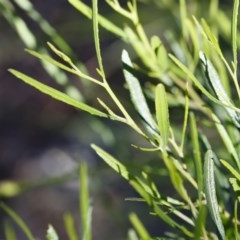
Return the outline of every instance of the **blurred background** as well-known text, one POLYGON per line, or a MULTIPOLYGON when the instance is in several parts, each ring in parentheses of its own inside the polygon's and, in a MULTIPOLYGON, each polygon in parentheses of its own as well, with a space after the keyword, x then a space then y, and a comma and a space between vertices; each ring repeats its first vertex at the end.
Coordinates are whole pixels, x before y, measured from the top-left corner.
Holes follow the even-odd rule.
MULTIPOLYGON (((37 239, 45 239, 46 231, 48 224, 52 224, 58 233, 61 239, 67 239, 63 224, 63 213, 68 212, 72 213, 76 222, 76 226, 80 225, 78 207, 79 203, 78 166, 81 161, 86 161, 89 169, 90 192, 93 205, 93 239, 112 239, 114 232, 114 240, 126 239, 127 231, 130 227, 128 216, 129 212, 136 210, 141 219, 144 219, 146 226, 155 235, 164 231, 164 225, 160 225, 148 213, 148 208, 144 209, 141 203, 126 202, 125 198, 136 196, 129 186, 96 156, 89 145, 94 143, 102 147, 121 160, 136 164, 140 168, 150 161, 156 160, 157 156, 147 154, 147 158, 136 149, 130 147, 131 143, 142 145, 147 144, 126 126, 107 120, 97 120, 91 116, 50 98, 18 80, 6 70, 13 67, 41 81, 63 91, 69 86, 59 79, 54 79, 48 75, 38 60, 25 52, 26 44, 22 41, 9 20, 6 14, 9 9, 22 18, 36 38, 36 50, 52 39, 29 16, 15 1, 0 0, 0 115, 0 192, 4 192, 1 187, 6 186, 7 181, 17 181, 23 184, 23 189, 9 191, 9 196, 3 195, 0 198, 17 212, 28 225, 37 239)), ((48 21, 71 47, 75 57, 81 61, 92 76, 97 76, 95 70, 97 66, 93 41, 91 22, 74 9, 66 0, 55 0, 47 1, 34 0, 32 3, 41 16, 48 21)), ((121 69, 121 51, 126 48, 132 51, 126 44, 105 30, 100 29, 101 43, 104 64, 110 84, 117 93, 126 108, 134 113, 127 91, 124 87, 124 81, 121 69)), ((160 36, 169 27, 176 29, 176 35, 179 30, 177 15, 178 0, 175 5, 176 10, 170 11, 161 4, 162 1, 143 1, 139 1, 140 18, 150 36, 154 34, 160 36)), ((103 91, 95 86, 81 81, 75 76, 67 75, 68 82, 83 94, 75 93, 77 98, 82 98, 93 106, 97 106, 96 96, 106 100, 111 107, 111 102, 103 91)), ((113 20, 121 26, 125 23, 105 4, 101 3, 99 7, 102 14, 113 20)), ((1 210, 0 215, 0 239, 4 239, 3 230, 4 221, 9 218, 1 210)), ((21 232, 16 228, 19 240, 25 239, 21 232)), ((204 7, 199 8, 198 14, 204 16, 204 7)), ((227 1, 222 1, 225 5, 228 12, 227 1)), ((210 1, 202 1, 202 6, 210 1)))

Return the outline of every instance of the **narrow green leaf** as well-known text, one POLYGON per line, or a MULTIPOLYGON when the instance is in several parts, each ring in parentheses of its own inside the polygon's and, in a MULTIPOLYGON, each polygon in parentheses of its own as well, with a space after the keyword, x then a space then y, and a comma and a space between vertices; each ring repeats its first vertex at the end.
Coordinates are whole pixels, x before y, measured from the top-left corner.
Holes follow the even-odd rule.
MULTIPOLYGON (((126 37, 125 36, 125 34, 123 30, 104 17, 100 15, 98 15, 98 20, 100 25, 109 31, 118 36, 122 38, 126 37)), ((90 19, 92 19, 92 9, 86 4, 79 0, 69 0, 67 1, 71 4, 79 11, 84 15, 90 19)))
POLYGON ((105 77, 103 65, 102 60, 100 46, 99 33, 98 16, 98 0, 92 0, 92 13, 93 27, 94 41, 96 53, 98 63, 100 71, 100 75, 105 79, 105 77))
POLYGON ((236 193, 238 201, 240 202, 240 186, 239 181, 235 178, 229 178, 229 181, 231 184, 234 192, 236 193))
POLYGON ((18 214, 12 210, 12 209, 2 202, 0 202, 0 208, 2 208, 14 221, 20 228, 25 235, 28 240, 35 240, 34 236, 33 235, 28 227, 24 222, 19 216, 20 215, 16 215, 18 214))
POLYGON ((233 175, 234 176, 240 181, 240 173, 226 161, 224 160, 220 160, 220 161, 233 175))
POLYGON ((222 125, 220 121, 217 117, 217 116, 212 113, 211 114, 212 118, 219 133, 228 151, 232 156, 235 161, 236 164, 239 170, 240 170, 240 159, 233 142, 231 138, 226 130, 226 128, 222 125))
POLYGON ((211 28, 208 24, 204 18, 202 18, 201 21, 202 27, 207 38, 211 43, 212 45, 215 49, 219 55, 222 55, 222 52, 218 42, 218 40, 211 29, 211 28))
POLYGON ((164 153, 163 155, 163 159, 166 166, 169 172, 170 179, 174 188, 184 201, 186 201, 190 207, 193 214, 194 215, 196 215, 196 209, 190 198, 186 188, 185 189, 184 183, 184 179, 182 175, 185 173, 182 173, 178 165, 178 161, 170 156, 166 156, 168 155, 164 153))
POLYGON ((42 92, 54 98, 55 99, 70 105, 84 111, 89 113, 95 115, 102 117, 108 117, 108 115, 96 109, 89 106, 74 99, 63 93, 36 80, 16 70, 12 69, 9 70, 9 71, 18 78, 42 92))
POLYGON ((106 152, 94 144, 91 145, 91 146, 100 157, 112 168, 121 175, 124 179, 129 180, 129 173, 126 167, 122 164, 116 159, 106 152))
POLYGON ((6 10, 0 11, 4 14, 3 15, 12 26, 13 28, 17 33, 19 37, 25 45, 29 48, 35 48, 37 44, 37 41, 34 35, 30 30, 26 23, 25 24, 24 20, 19 17, 13 5, 12 4, 9 8, 9 1, 1 3, 2 2, 0 2, 5 9, 6 10))
POLYGON ((146 229, 143 224, 135 213, 130 213, 129 218, 131 222, 134 227, 134 228, 142 240, 147 240, 151 238, 151 237, 146 229))
POLYGON ((169 55, 169 56, 172 60, 186 75, 196 86, 203 94, 215 103, 222 105, 224 105, 220 101, 209 93, 203 86, 199 81, 187 67, 180 61, 174 56, 170 54, 169 55))
POLYGON ((197 240, 207 239, 205 227, 206 225, 206 217, 207 209, 205 205, 201 205, 199 209, 199 210, 196 221, 195 222, 195 226, 194 239, 197 240))
POLYGON ((74 221, 74 220, 71 214, 69 213, 65 213, 63 217, 65 229, 66 229, 67 235, 69 240, 78 240, 78 235, 75 228, 74 221))
POLYGON ((138 80, 130 71, 130 70, 133 66, 133 65, 127 51, 123 49, 122 56, 122 61, 124 65, 123 74, 124 72, 125 79, 128 85, 130 93, 131 98, 135 108, 140 115, 151 128, 151 129, 156 130, 156 124, 152 117, 152 115, 147 104, 146 100, 144 95, 140 84, 138 80))
POLYGON ((234 191, 236 192, 240 190, 240 186, 239 183, 238 183, 236 178, 229 178, 229 181, 232 185, 234 191))
POLYGON ((199 141, 198 130, 194 114, 192 113, 190 113, 190 121, 191 137, 192 145, 194 160, 195 170, 197 179, 198 187, 198 196, 200 203, 202 198, 203 184, 202 162, 201 155, 200 146, 199 141))
POLYGON ((14 229, 12 225, 9 221, 5 221, 4 224, 5 239, 8 240, 17 240, 16 234, 14 229))
POLYGON ((206 152, 205 156, 204 167, 204 188, 206 196, 207 204, 210 214, 213 220, 216 225, 219 232, 223 240, 225 239, 225 232, 220 215, 219 210, 218 201, 217 203, 216 189, 214 175, 214 160, 216 157, 212 150, 210 149, 206 152))
POLYGON ((170 226, 174 228, 176 228, 180 230, 182 232, 187 236, 191 238, 193 238, 193 233, 188 230, 184 225, 180 225, 177 221, 173 220, 170 216, 167 215, 165 211, 164 211, 155 203, 153 203, 153 209, 154 213, 158 216, 165 222, 170 226))
POLYGON ((59 240, 59 238, 55 230, 52 225, 49 225, 47 231, 46 239, 49 240, 59 240))
POLYGON ((154 190, 137 177, 136 178, 136 174, 131 174, 125 165, 124 165, 119 161, 111 155, 99 147, 93 144, 91 146, 98 155, 113 169, 121 176, 125 179, 129 181, 130 183, 141 196, 145 199, 148 204, 152 204, 152 200, 155 196, 155 194, 154 190))
POLYGON ((239 239, 239 235, 238 224, 239 223, 238 216, 239 212, 238 214, 238 203, 239 202, 235 201, 234 208, 234 225, 235 239, 239 239))
POLYGON ((25 11, 25 12, 32 20, 36 22, 43 32, 47 35, 60 47, 65 51, 69 53, 72 53, 72 51, 70 47, 64 39, 59 35, 54 27, 52 27, 48 21, 40 15, 40 14, 34 7, 32 3, 28 0, 14 0, 14 1, 21 9, 25 11))
POLYGON ((137 234, 134 229, 129 229, 127 236, 127 240, 140 240, 137 235, 137 234))
POLYGON ((202 63, 203 68, 207 79, 209 82, 217 97, 225 107, 224 107, 227 112, 231 118, 233 123, 234 123, 237 128, 240 128, 240 118, 239 113, 233 109, 225 106, 230 106, 234 107, 234 106, 231 100, 227 94, 224 88, 218 75, 216 70, 210 61, 204 54, 203 52, 200 52, 199 56, 202 63))
POLYGON ((180 0, 180 13, 181 25, 182 33, 183 37, 187 39, 188 37, 188 31, 186 23, 187 18, 187 14, 186 1, 184 0, 180 0))
POLYGON ((170 129, 169 123, 169 119, 168 104, 166 95, 165 88, 163 84, 159 84, 156 86, 155 95, 155 108, 157 121, 160 134, 162 138, 163 149, 164 148, 166 148, 168 142, 169 132, 169 127, 170 129))
POLYGON ((80 179, 79 183, 80 189, 79 193, 80 205, 80 211, 81 221, 83 232, 82 240, 91 240, 91 222, 92 208, 90 205, 89 193, 88 186, 88 179, 87 166, 85 162, 82 162, 80 166, 80 179))
POLYGON ((180 147, 182 152, 183 152, 184 145, 186 132, 187 130, 188 121, 189 113, 189 102, 188 89, 186 89, 185 97, 184 112, 184 116, 183 127, 181 141, 180 147))
POLYGON ((53 65, 57 66, 57 67, 62 69, 68 72, 70 72, 74 74, 76 74, 74 69, 71 68, 57 61, 48 55, 46 54, 37 52, 33 50, 26 49, 26 53, 27 52, 33 56, 36 57, 41 60, 52 64, 53 65))
POLYGON ((237 30, 238 20, 239 3, 239 0, 234 0, 233 12, 232 17, 231 29, 232 33, 232 45, 233 61, 235 72, 237 68, 237 61, 238 63, 237 56, 237 34, 238 28, 237 30))

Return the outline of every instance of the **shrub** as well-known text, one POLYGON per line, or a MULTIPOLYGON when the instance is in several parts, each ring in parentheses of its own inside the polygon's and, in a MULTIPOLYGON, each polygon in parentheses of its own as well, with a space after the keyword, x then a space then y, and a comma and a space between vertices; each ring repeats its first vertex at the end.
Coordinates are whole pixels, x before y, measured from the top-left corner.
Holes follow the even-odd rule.
MULTIPOLYGON (((239 222, 238 217, 240 169, 240 139, 239 132, 240 124, 239 105, 240 91, 238 80, 238 50, 240 45, 239 30, 237 26, 239 1, 234 0, 232 14, 225 13, 224 7, 217 1, 201 2, 180 0, 178 5, 173 1, 141 1, 145 4, 155 4, 160 13, 168 13, 175 24, 168 23, 160 37, 156 35, 148 37, 139 18, 137 0, 128 1, 123 7, 118 0, 105 0, 106 4, 124 21, 124 25, 120 26, 99 13, 97 0, 92 0, 92 8, 78 0, 68 0, 72 6, 92 20, 94 40, 98 65, 97 70, 98 77, 92 77, 76 64, 64 43, 52 38, 48 45, 51 52, 55 57, 45 51, 27 50, 29 54, 41 60, 47 66, 53 65, 59 72, 68 72, 103 89, 114 103, 115 107, 98 97, 98 108, 73 97, 69 91, 61 92, 15 69, 9 70, 13 75, 42 92, 69 105, 98 117, 106 118, 126 125, 145 141, 147 147, 138 146, 138 142, 128 148, 134 147, 146 156, 154 154, 155 158, 154 165, 148 162, 147 167, 137 168, 125 163, 95 144, 91 145, 96 154, 131 185, 140 196, 130 200, 144 202, 150 213, 159 222, 164 221, 170 228, 163 236, 151 236, 136 214, 130 213, 130 220, 134 228, 128 232, 128 239, 239 239, 239 222), (129 111, 117 95, 106 76, 100 45, 99 25, 109 31, 129 45, 133 51, 123 50, 121 57, 123 73, 133 106, 138 115, 129 111), (171 191, 165 191, 163 181, 170 181, 171 191), (175 120, 176 114, 180 114, 181 123, 175 120), (155 108, 150 108, 151 103, 155 108)), ((85 204, 83 216, 87 215, 88 204, 85 204)), ((86 225, 84 229, 89 229, 88 221, 84 217, 86 225)), ((91 239, 90 235, 85 239, 91 239)))

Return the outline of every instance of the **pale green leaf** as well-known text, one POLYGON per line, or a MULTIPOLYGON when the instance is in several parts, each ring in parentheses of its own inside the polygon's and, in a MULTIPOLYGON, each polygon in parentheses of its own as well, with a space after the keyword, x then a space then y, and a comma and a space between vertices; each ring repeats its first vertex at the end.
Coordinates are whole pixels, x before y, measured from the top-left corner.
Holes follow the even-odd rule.
POLYGON ((100 157, 111 167, 123 177, 124 179, 129 180, 129 173, 126 167, 122 164, 116 159, 106 152, 97 146, 93 144, 91 146, 100 157))
POLYGON ((83 240, 91 240, 91 228, 92 212, 92 208, 90 205, 89 193, 88 186, 88 175, 87 166, 85 162, 82 162, 80 166, 80 175, 79 184, 80 192, 79 190, 80 208, 80 212, 82 227, 83 236, 82 237, 83 240))
POLYGON ((238 24, 238 20, 239 4, 239 0, 234 0, 234 4, 233 11, 231 28, 232 36, 232 44, 233 60, 234 68, 237 69, 237 61, 238 63, 237 56, 237 52, 238 54, 237 47, 237 38, 238 24))
POLYGON ((209 82, 210 85, 214 91, 214 92, 219 100, 220 101, 231 118, 233 123, 235 124, 237 128, 240 128, 240 118, 239 113, 234 110, 234 109, 228 107, 235 107, 226 92, 223 86, 216 70, 209 59, 205 56, 203 52, 200 52, 199 56, 202 63, 202 64, 205 74, 206 77, 209 82))
POLYGON ((155 197, 155 193, 153 189, 152 189, 139 178, 137 177, 135 173, 134 174, 130 173, 128 168, 115 158, 111 155, 99 147, 93 144, 91 146, 98 155, 99 156, 113 169, 125 179, 129 181, 130 183, 135 189, 145 200, 148 204, 151 204, 152 202, 153 197, 155 197))
POLYGON ((230 182, 234 191, 236 192, 240 190, 240 186, 237 179, 235 178, 229 178, 229 182, 230 182))
POLYGON ((63 93, 36 80, 16 70, 12 69, 9 70, 9 71, 18 78, 42 92, 54 98, 55 99, 65 103, 72 106, 89 113, 95 115, 102 117, 108 117, 108 115, 98 110, 76 100, 63 93))
POLYGON ((71 73, 76 74, 75 70, 57 61, 45 53, 40 53, 33 50, 26 49, 26 53, 27 52, 33 56, 36 57, 41 60, 52 64, 53 65, 57 66, 57 67, 62 69, 66 71, 71 73))
POLYGON ((70 240, 78 240, 78 235, 75 228, 74 221, 74 220, 71 214, 69 213, 65 213, 63 217, 64 223, 64 224, 68 238, 70 240))
POLYGON ((33 235, 28 227, 24 222, 19 216, 16 212, 15 212, 9 207, 4 203, 2 202, 0 202, 0 208, 2 208, 14 221, 19 227, 25 235, 26 239, 31 240, 35 240, 34 236, 33 235))
POLYGON ((232 155, 235 162, 238 167, 239 170, 240 168, 240 161, 239 156, 237 152, 233 142, 226 129, 221 123, 217 116, 212 113, 211 114, 212 118, 219 133, 229 153, 232 155))
POLYGON ((198 130, 194 114, 192 112, 190 115, 190 121, 191 137, 192 145, 194 160, 195 169, 198 186, 198 196, 200 203, 202 198, 203 182, 203 175, 201 154, 199 140, 198 130))
POLYGON ((163 149, 164 148, 166 148, 168 142, 169 132, 169 127, 170 129, 169 123, 169 119, 168 104, 166 95, 165 88, 163 84, 159 84, 156 86, 155 95, 155 108, 157 121, 160 134, 162 138, 163 149))
POLYGON ((104 70, 102 60, 100 46, 99 33, 98 16, 98 0, 92 0, 92 13, 93 29, 94 41, 96 53, 98 63, 100 71, 100 75, 104 77, 102 78, 105 78, 104 70))
POLYGON ((17 240, 16 234, 14 229, 12 225, 9 221, 5 221, 4 224, 5 239, 8 240, 17 240))
POLYGON ((49 240, 59 240, 59 238, 55 230, 52 225, 49 225, 47 231, 46 239, 49 240))
POLYGON ((172 60, 186 75, 196 86, 204 95, 214 102, 218 104, 223 105, 218 99, 213 96, 208 92, 194 75, 188 67, 187 67, 179 60, 174 56, 170 54, 169 55, 169 56, 172 60))
POLYGON ((207 204, 210 214, 223 240, 225 239, 225 232, 220 215, 219 210, 219 206, 217 201, 216 190, 214 175, 214 160, 216 157, 212 150, 210 149, 206 152, 205 156, 204 167, 204 188, 206 196, 207 204))
POLYGON ((156 130, 156 124, 152 117, 152 115, 147 104, 146 100, 144 95, 140 84, 137 78, 130 71, 133 66, 130 58, 127 51, 123 49, 122 56, 122 61, 124 65, 123 74, 124 72, 125 79, 128 85, 132 101, 137 111, 144 120, 151 128, 151 129, 156 130))
MULTIPOLYGON (((124 31, 116 25, 114 24, 110 21, 104 17, 100 15, 98 15, 98 20, 100 25, 106 29, 119 37, 124 38, 125 36, 124 31)), ((92 19, 92 9, 86 4, 79 0, 69 0, 67 1, 71 4, 79 11, 84 15, 90 19, 92 19)))
POLYGON ((143 224, 135 213, 130 213, 129 218, 131 222, 131 223, 134 227, 134 228, 140 237, 140 238, 144 240, 146 239, 146 240, 151 238, 148 232, 143 224))
POLYGON ((220 161, 233 175, 234 176, 240 181, 240 173, 232 166, 226 161, 224 160, 220 160, 220 161))

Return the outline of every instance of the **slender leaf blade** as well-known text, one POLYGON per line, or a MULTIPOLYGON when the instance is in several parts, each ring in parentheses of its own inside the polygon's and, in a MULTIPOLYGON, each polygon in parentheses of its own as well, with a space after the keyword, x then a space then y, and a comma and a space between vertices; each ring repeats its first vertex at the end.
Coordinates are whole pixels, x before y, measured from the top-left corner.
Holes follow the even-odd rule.
POLYGON ((4 224, 5 239, 8 240, 17 240, 16 234, 14 229, 12 225, 9 221, 5 221, 4 224))
POLYGON ((28 227, 24 222, 19 216, 17 213, 12 210, 12 209, 2 202, 0 204, 0 208, 2 208, 14 221, 20 228, 25 235, 28 240, 35 240, 34 236, 33 235, 28 227))
POLYGON ((225 232, 222 221, 220 215, 219 210, 216 193, 216 189, 214 175, 214 161, 215 155, 211 149, 210 149, 206 152, 205 156, 204 167, 204 188, 206 196, 207 204, 210 214, 220 234, 222 239, 225 239, 225 232))
MULTIPOLYGON (((122 38, 126 37, 125 36, 125 34, 123 30, 104 17, 100 15, 98 15, 98 20, 100 25, 109 31, 118 36, 122 38)), ((68 0, 68 2, 72 5, 79 11, 88 18, 91 19, 92 19, 92 9, 86 4, 81 1, 77 0, 68 0)))
POLYGON ((124 76, 129 88, 131 99, 137 111, 144 120, 151 128, 155 130, 156 128, 156 124, 152 117, 152 115, 150 111, 146 100, 144 95, 140 84, 137 78, 130 72, 130 68, 134 67, 133 66, 133 65, 127 51, 123 49, 122 56, 122 61, 124 65, 124 69, 123 70, 124 76))
POLYGON ((201 155, 200 146, 199 141, 198 130, 195 117, 193 113, 191 113, 190 116, 190 121, 191 137, 193 149, 194 162, 197 180, 198 186, 198 196, 200 203, 202 198, 203 182, 203 175, 201 155))
POLYGON ((101 54, 100 45, 99 35, 98 20, 98 0, 92 0, 92 13, 93 27, 94 41, 95 47, 98 63, 100 70, 102 73, 104 72, 103 67, 101 54))
POLYGON ((12 69, 10 69, 9 72, 10 72, 15 76, 33 87, 57 100, 72 106, 89 113, 95 115, 102 117, 108 117, 108 115, 96 109, 76 100, 77 99, 72 98, 67 95, 63 93, 36 80, 16 70, 12 69))
POLYGON ((140 237, 140 238, 145 240, 146 238, 146 240, 151 238, 151 237, 143 224, 135 213, 130 213, 130 214, 129 218, 136 231, 140 237))
POLYGON ((170 125, 169 124, 169 118, 168 105, 165 88, 163 84, 159 84, 156 86, 155 95, 155 107, 157 122, 160 134, 162 138, 163 149, 164 148, 166 148, 168 141, 170 125))
POLYGON ((237 61, 238 63, 237 56, 237 35, 238 31, 237 27, 238 23, 238 18, 239 4, 239 0, 234 0, 233 12, 232 17, 231 29, 232 35, 232 48, 233 58, 233 62, 235 70, 236 72, 237 66, 237 61))
POLYGON ((94 144, 91 145, 91 146, 98 155, 112 168, 121 175, 124 179, 129 180, 129 173, 126 167, 116 159, 112 156, 103 150, 99 147, 94 144))
POLYGON ((237 128, 240 128, 240 118, 239 113, 234 110, 234 109, 228 107, 230 106, 234 107, 234 106, 231 100, 227 94, 223 86, 216 70, 209 59, 205 56, 203 52, 200 52, 199 56, 202 63, 202 64, 206 77, 208 80, 217 97, 224 107, 228 114, 231 118, 233 123, 234 123, 237 128))
POLYGON ((80 204, 80 210, 81 222, 83 231, 83 235, 82 239, 85 240, 91 240, 91 222, 92 208, 90 205, 89 193, 88 186, 88 178, 87 167, 86 163, 82 163, 80 166, 80 180, 79 184, 80 188, 79 194, 80 204))
POLYGON ((78 235, 75 228, 74 224, 74 220, 71 214, 69 213, 65 213, 63 217, 65 229, 66 229, 67 235, 69 240, 78 240, 78 235))
POLYGON ((219 133, 228 151, 232 156, 235 161, 236 164, 239 170, 240 170, 240 159, 233 142, 226 129, 221 123, 220 121, 215 114, 211 113, 212 118, 219 133))
POLYGON ((59 240, 59 238, 55 230, 52 225, 49 225, 47 231, 46 239, 49 240, 59 240))

